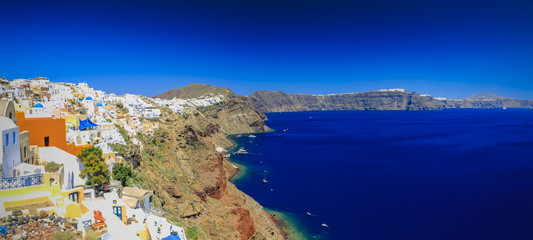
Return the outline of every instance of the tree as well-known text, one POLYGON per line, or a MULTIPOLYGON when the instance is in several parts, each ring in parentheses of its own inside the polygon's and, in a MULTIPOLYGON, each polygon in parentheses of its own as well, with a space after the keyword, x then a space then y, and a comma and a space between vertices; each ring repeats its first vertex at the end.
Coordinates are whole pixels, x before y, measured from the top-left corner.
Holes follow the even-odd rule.
POLYGON ((110 180, 110 172, 104 159, 102 156, 102 150, 93 146, 83 149, 82 152, 77 156, 83 164, 85 168, 84 170, 81 170, 80 177, 84 178, 87 177, 86 184, 89 185, 94 185, 109 184, 110 180))
POLYGON ((122 186, 126 186, 127 185, 127 181, 133 176, 133 172, 131 167, 127 164, 123 163, 118 163, 114 165, 112 170, 113 178, 121 182, 122 186))

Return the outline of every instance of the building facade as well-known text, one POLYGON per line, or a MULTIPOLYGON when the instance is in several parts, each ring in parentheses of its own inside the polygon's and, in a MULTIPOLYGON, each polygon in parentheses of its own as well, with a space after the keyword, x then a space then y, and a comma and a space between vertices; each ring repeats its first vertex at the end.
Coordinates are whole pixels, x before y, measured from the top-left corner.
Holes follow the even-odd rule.
POLYGON ((0 117, 0 134, 1 132, 0 142, 2 149, 0 154, 2 171, 2 177, 12 177, 16 174, 12 171, 15 166, 21 163, 20 149, 19 138, 19 128, 11 119, 4 117, 0 117))

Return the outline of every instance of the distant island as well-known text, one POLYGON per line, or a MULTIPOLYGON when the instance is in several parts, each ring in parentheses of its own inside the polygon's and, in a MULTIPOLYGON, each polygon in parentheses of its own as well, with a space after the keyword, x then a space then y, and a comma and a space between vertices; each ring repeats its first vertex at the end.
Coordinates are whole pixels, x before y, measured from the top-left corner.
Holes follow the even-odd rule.
POLYGON ((403 89, 385 89, 359 93, 331 94, 327 95, 296 94, 292 94, 279 91, 257 91, 247 97, 257 109, 263 112, 288 112, 311 111, 350 110, 437 110, 453 108, 533 108, 533 100, 529 100, 498 96, 494 94, 488 93, 477 94, 464 99, 454 99, 438 98, 427 95, 422 95, 415 92, 410 93, 403 89))

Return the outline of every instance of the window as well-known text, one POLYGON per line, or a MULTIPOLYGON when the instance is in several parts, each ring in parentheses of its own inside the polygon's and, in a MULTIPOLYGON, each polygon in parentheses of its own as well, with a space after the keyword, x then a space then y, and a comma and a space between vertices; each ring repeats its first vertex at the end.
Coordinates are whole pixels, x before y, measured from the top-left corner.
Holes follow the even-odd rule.
POLYGON ((79 203, 79 194, 78 192, 74 192, 69 194, 69 199, 74 202, 79 203))
POLYGON ((13 132, 13 144, 16 144, 16 132, 13 132))
POLYGON ((5 146, 8 147, 9 145, 9 135, 7 132, 5 135, 5 146))
POLYGON ((45 147, 48 147, 49 145, 49 137, 44 137, 44 141, 45 147))

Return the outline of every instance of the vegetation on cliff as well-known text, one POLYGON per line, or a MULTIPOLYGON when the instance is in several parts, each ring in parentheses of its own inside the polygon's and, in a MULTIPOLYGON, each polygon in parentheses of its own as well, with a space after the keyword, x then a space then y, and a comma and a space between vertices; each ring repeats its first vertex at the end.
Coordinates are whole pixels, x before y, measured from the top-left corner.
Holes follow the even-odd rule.
POLYGON ((265 132, 271 130, 263 123, 267 119, 266 115, 253 106, 247 98, 233 93, 230 89, 207 85, 199 84, 191 84, 182 88, 168 91, 155 97, 170 99, 175 97, 186 99, 219 94, 224 97, 224 101, 211 105, 197 108, 197 109, 183 113, 183 118, 193 120, 188 122, 200 129, 206 129, 207 132, 199 133, 204 135, 208 132, 220 132, 224 134, 233 134, 259 132, 265 132), (208 125, 202 126, 198 125, 198 123, 205 123, 208 125))
MULTIPOLYGON (((227 178, 237 170, 217 151, 216 147, 228 149, 234 144, 225 137, 230 134, 267 131, 268 127, 264 123, 265 115, 254 108, 246 99, 229 91, 225 93, 224 102, 210 107, 202 107, 187 110, 181 114, 176 113, 165 107, 160 107, 162 115, 158 120, 159 127, 152 136, 140 134, 135 136, 141 145, 111 145, 122 156, 133 171, 131 184, 154 191, 155 206, 164 210, 167 219, 185 228, 188 239, 285 239, 284 234, 269 214, 254 200, 237 189, 227 178)), ((215 87, 206 89, 220 89, 215 87)))

